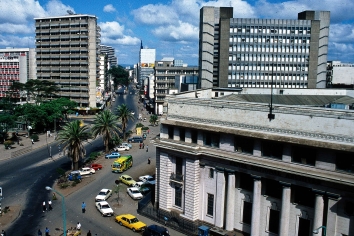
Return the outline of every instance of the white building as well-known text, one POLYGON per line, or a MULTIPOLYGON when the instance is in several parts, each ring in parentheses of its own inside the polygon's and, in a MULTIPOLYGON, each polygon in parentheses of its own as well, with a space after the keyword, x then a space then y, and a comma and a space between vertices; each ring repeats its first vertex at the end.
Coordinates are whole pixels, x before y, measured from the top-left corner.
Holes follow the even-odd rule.
POLYGON ((339 61, 329 61, 327 64, 327 87, 334 87, 353 88, 354 86, 354 64, 350 63, 343 63, 339 61))
MULTIPOLYGON (((328 235, 342 236, 354 234, 354 157, 354 110, 346 110, 330 109, 317 106, 322 98, 324 104, 331 100, 337 100, 339 96, 306 96, 307 105, 290 105, 273 103, 273 113, 276 119, 268 120, 268 114, 270 110, 268 103, 245 102, 239 98, 238 92, 218 98, 213 90, 207 89, 169 96, 166 102, 166 117, 160 119, 161 127, 160 137, 154 141, 157 148, 156 161, 156 174, 157 184, 155 192, 155 202, 158 209, 154 211, 139 210, 141 214, 149 214, 155 217, 168 216, 171 220, 169 224, 183 230, 188 234, 196 233, 197 226, 204 224, 209 226, 220 235, 230 234, 259 236, 280 235, 284 236, 313 235, 313 230, 325 225, 328 235)), ((343 95, 342 99, 354 104, 353 97, 343 95)), ((288 96, 290 101, 297 96, 283 95, 283 100, 288 96)))

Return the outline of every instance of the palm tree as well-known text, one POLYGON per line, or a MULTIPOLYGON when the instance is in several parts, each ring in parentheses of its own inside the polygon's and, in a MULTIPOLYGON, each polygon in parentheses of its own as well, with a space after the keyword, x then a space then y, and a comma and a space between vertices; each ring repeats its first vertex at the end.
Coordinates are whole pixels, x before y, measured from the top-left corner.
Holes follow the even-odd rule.
POLYGON ((116 110, 117 112, 117 116, 119 121, 120 120, 122 124, 123 140, 127 139, 126 138, 126 128, 129 120, 133 120, 132 121, 135 119, 134 115, 133 115, 131 110, 125 105, 127 104, 123 104, 119 106, 118 106, 116 110))
POLYGON ((96 115, 94 122, 94 125, 91 130, 93 137, 95 138, 99 135, 103 136, 104 145, 106 149, 106 154, 109 150, 109 145, 112 140, 116 137, 119 137, 119 133, 121 130, 117 123, 116 122, 118 118, 118 117, 113 114, 110 110, 104 110, 104 111, 96 115))
POLYGON ((58 134, 58 137, 59 143, 63 145, 63 149, 64 153, 65 154, 67 150, 68 156, 72 161, 72 168, 73 170, 77 170, 79 168, 78 163, 80 159, 81 158, 82 158, 86 155, 86 151, 84 146, 83 143, 85 141, 90 137, 90 133, 88 131, 88 127, 85 125, 79 125, 81 124, 80 120, 76 120, 66 124, 63 128, 58 134))
POLYGON ((153 125, 156 125, 158 121, 158 116, 156 115, 151 115, 150 118, 149 122, 153 125))

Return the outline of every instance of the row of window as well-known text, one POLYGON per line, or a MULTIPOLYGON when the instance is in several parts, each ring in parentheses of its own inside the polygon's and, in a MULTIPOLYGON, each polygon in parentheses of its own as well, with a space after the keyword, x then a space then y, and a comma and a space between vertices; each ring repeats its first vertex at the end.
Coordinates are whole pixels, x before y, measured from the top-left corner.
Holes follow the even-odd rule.
POLYGON ((58 38, 44 39, 40 39, 36 40, 36 43, 40 43, 53 42, 66 42, 79 41, 88 43, 88 36, 82 36, 76 35, 72 35, 72 37, 64 38, 58 38))
POLYGON ((37 19, 36 22, 61 22, 74 21, 83 20, 87 20, 90 18, 87 16, 83 16, 81 17, 73 17, 57 18, 53 18, 41 19, 37 19))
POLYGON ((45 52, 43 51, 39 51, 38 50, 37 55, 59 55, 76 54, 86 54, 89 52, 86 50, 78 50, 74 51, 76 50, 67 51, 61 50, 62 51, 57 50, 59 51, 52 51, 48 52, 50 51, 45 52))
POLYGON ((88 46, 88 44, 86 43, 79 43, 75 44, 65 44, 49 45, 39 45, 35 48, 38 49, 44 48, 43 49, 47 48, 51 49, 49 48, 66 48, 70 49, 72 46, 72 48, 76 48, 80 47, 87 48, 88 46))
MULTIPOLYGON (((239 53, 235 54, 229 55, 229 61, 254 61, 260 63, 277 66, 279 64, 285 64, 281 62, 287 62, 291 63, 296 62, 307 62, 309 58, 308 54, 304 55, 300 55, 292 54, 291 55, 287 54, 266 54, 268 53, 262 54, 256 54, 242 53, 239 53), (270 63, 265 63, 265 62, 269 62, 270 63)), ((235 65, 235 63, 232 64, 235 65)))
POLYGON ((229 51, 230 53, 241 52, 254 52, 258 54, 261 53, 267 52, 286 53, 308 54, 310 50, 310 46, 274 46, 264 45, 256 47, 257 46, 253 47, 252 45, 247 45, 241 46, 243 45, 237 45, 239 46, 234 45, 229 47, 229 51))
POLYGON ((307 27, 292 27, 272 26, 265 26, 259 25, 261 26, 244 26, 232 25, 231 23, 230 28, 230 33, 254 33, 275 34, 301 34, 305 35, 307 34, 311 34, 311 28, 307 27))

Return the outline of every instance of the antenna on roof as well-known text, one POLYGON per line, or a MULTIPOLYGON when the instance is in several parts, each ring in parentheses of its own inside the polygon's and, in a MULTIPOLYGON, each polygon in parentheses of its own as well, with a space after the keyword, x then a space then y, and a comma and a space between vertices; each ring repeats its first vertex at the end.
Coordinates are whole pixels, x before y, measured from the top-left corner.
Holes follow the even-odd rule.
POLYGON ((73 11, 69 10, 67 10, 67 12, 69 15, 73 15, 75 13, 73 11))

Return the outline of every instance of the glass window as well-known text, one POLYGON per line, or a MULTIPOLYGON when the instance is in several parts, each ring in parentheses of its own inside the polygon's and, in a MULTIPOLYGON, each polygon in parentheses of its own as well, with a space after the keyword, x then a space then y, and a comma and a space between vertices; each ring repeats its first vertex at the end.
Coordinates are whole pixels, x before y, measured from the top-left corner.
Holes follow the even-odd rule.
POLYGON ((279 232, 279 225, 280 213, 279 211, 270 209, 269 220, 269 232, 276 234, 280 233, 279 232))
POLYGON ((293 146, 292 151, 292 162, 301 163, 301 164, 314 166, 315 165, 316 157, 316 150, 313 148, 311 148, 303 146, 293 146))
POLYGON ((209 178, 214 178, 214 169, 213 168, 209 168, 209 178))
POLYGON ((183 128, 179 128, 180 133, 179 138, 180 136, 180 141, 183 141, 184 143, 185 139, 185 129, 183 128))
POLYGON ((244 201, 243 204, 243 213, 242 222, 246 224, 251 225, 252 213, 252 203, 244 201))
POLYGON ((204 135, 204 145, 213 147, 217 147, 218 149, 220 141, 219 139, 219 135, 215 133, 205 132, 204 135))
POLYGON ((352 153, 342 152, 337 152, 336 155, 336 170, 346 171, 347 172, 354 173, 354 158, 352 157, 353 155, 352 153))
POLYGON ((198 137, 198 131, 196 130, 191 130, 191 135, 192 143, 197 143, 198 137))
POLYGON ((279 142, 277 142, 264 140, 262 142, 262 156, 279 159, 282 159, 283 149, 283 145, 279 142))
POLYGON ((209 194, 208 192, 208 196, 207 209, 207 214, 211 216, 213 216, 214 199, 214 195, 213 194, 209 194))
POLYGON ((235 136, 234 147, 234 148, 236 152, 240 152, 249 154, 253 154, 253 143, 254 143, 253 139, 245 137, 239 136, 235 136))
POLYGON ((182 188, 179 186, 175 186, 175 205, 179 207, 182 207, 182 188))

